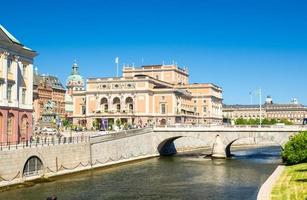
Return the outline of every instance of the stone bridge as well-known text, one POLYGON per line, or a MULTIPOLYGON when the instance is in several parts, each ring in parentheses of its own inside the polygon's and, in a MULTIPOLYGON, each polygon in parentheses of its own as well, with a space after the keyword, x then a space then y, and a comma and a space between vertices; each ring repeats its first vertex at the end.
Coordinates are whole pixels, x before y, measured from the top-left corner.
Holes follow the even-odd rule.
MULTIPOLYGON (((296 134, 301 131, 306 130, 306 128, 302 127, 261 127, 263 128, 255 127, 207 127, 209 128, 195 127, 191 128, 157 128, 153 129, 153 133, 159 138, 158 143, 157 149, 160 154, 176 153, 174 148, 172 153, 172 147, 175 140, 179 138, 185 137, 198 139, 202 141, 204 146, 211 147, 213 156, 216 157, 226 157, 231 156, 230 148, 232 144, 238 141, 246 139, 250 139, 255 142, 252 144, 257 144, 256 141, 267 142, 283 147, 292 135, 296 134)), ((246 145, 246 143, 238 143, 241 144, 246 145)))
POLYGON ((20 148, 5 149, 0 152, 0 187, 23 182, 27 180, 42 177, 47 177, 60 175, 119 163, 148 158, 156 156, 176 153, 177 149, 189 150, 201 147, 207 147, 212 149, 213 156, 218 157, 226 157, 231 155, 230 148, 234 142, 248 138, 252 138, 253 141, 269 141, 282 146, 288 141, 290 137, 300 131, 307 130, 307 127, 257 128, 248 127, 244 128, 224 127, 197 127, 173 128, 149 128, 132 130, 94 136, 87 140, 80 142, 67 144, 67 143, 55 145, 54 144, 42 145, 20 148))

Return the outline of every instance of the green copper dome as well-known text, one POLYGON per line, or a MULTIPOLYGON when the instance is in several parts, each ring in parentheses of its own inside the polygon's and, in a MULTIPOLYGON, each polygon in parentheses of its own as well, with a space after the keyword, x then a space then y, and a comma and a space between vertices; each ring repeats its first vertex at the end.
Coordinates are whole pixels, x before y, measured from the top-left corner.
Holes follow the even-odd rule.
POLYGON ((66 84, 68 87, 73 86, 82 86, 84 85, 84 81, 82 76, 80 75, 78 70, 78 66, 76 62, 74 62, 72 68, 71 74, 67 79, 66 84))

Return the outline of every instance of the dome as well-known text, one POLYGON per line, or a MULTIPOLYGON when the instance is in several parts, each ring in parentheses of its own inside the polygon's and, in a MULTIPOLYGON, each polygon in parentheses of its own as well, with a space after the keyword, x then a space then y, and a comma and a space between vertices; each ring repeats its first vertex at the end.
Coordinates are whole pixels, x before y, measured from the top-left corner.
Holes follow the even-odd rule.
POLYGON ((74 85, 81 85, 79 86, 83 85, 84 81, 83 83, 83 77, 80 75, 72 75, 68 76, 66 83, 67 86, 74 85))
POLYGON ((70 87, 71 86, 84 86, 84 82, 83 78, 79 73, 78 69, 78 65, 77 65, 76 61, 75 61, 72 66, 72 69, 70 77, 69 75, 66 81, 66 86, 70 87))

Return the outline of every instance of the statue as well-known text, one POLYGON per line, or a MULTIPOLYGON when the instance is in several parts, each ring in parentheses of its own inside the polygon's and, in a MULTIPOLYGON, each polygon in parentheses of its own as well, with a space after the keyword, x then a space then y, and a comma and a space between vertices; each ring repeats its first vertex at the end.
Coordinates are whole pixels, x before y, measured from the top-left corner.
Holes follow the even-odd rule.
POLYGON ((53 107, 54 109, 55 103, 53 101, 49 100, 48 100, 46 104, 44 106, 44 112, 47 113, 52 113, 53 111, 53 107))

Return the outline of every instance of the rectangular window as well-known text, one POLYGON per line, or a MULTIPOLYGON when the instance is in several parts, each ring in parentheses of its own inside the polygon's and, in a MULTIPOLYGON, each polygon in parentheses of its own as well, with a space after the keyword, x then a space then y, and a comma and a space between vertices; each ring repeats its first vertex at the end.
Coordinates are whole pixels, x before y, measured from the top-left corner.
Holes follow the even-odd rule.
POLYGON ((0 83, 0 102, 3 98, 3 94, 2 96, 3 92, 2 94, 3 87, 3 84, 0 83))
POLYGON ((7 59, 7 72, 10 73, 12 72, 12 60, 11 59, 7 59))
POLYGON ((161 106, 160 110, 161 114, 166 114, 166 105, 165 104, 161 104, 161 106))
POLYGON ((22 104, 25 104, 26 102, 26 90, 24 87, 22 90, 22 104))
POLYGON ((206 107, 204 105, 203 110, 203 112, 206 112, 206 107))
POLYGON ((83 106, 81 108, 82 115, 85 115, 86 113, 86 108, 87 107, 83 106))
POLYGON ((22 74, 25 79, 27 76, 27 64, 26 66, 24 63, 23 68, 22 74))
POLYGON ((7 98, 9 102, 12 102, 12 85, 8 84, 7 89, 7 98))

